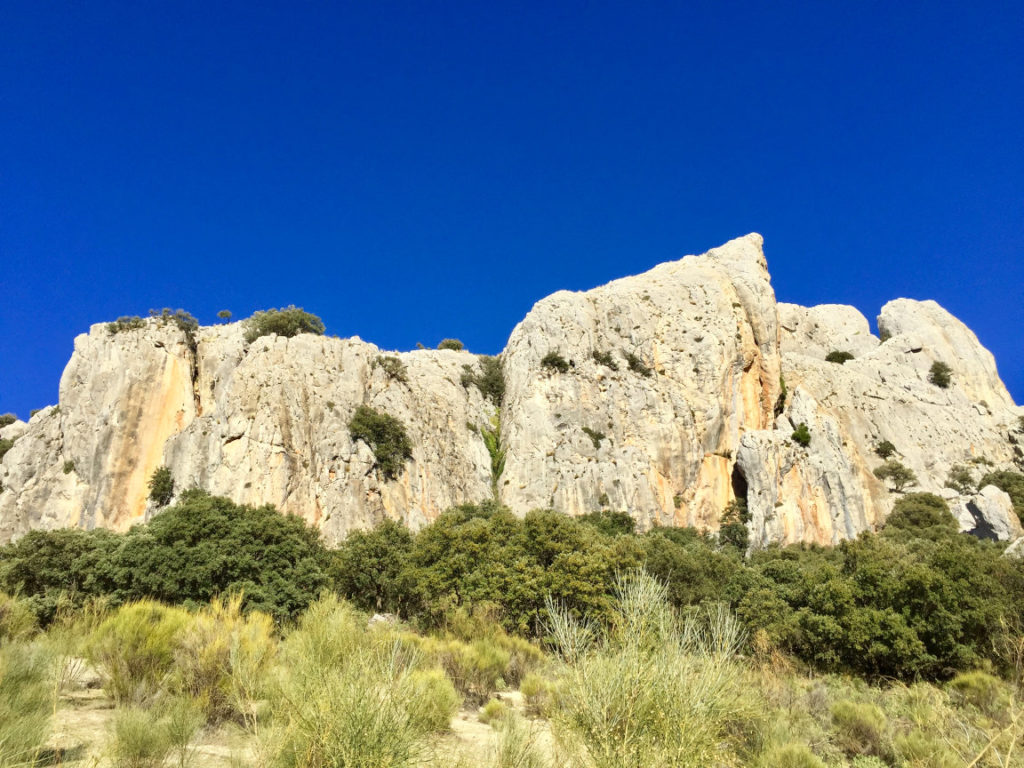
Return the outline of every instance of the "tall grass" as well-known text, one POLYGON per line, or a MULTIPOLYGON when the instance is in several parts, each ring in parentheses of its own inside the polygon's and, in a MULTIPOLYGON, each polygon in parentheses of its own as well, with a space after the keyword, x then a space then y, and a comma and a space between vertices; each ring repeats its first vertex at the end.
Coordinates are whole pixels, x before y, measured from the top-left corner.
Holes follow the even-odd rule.
POLYGON ((153 601, 145 600, 126 605, 100 623, 86 645, 86 654, 100 674, 106 691, 119 704, 139 704, 149 701, 161 690, 174 665, 174 653, 179 633, 189 622, 190 614, 181 608, 169 607, 153 601))
POLYGON ((418 659, 387 630, 367 630, 365 618, 333 596, 325 596, 312 605, 282 645, 276 685, 271 695, 271 727, 260 740, 267 763, 274 768, 401 768, 415 764, 427 754, 427 733, 452 716, 457 701, 449 682, 435 677, 428 685, 417 671, 418 659))
POLYGON ((14 642, 0 645, 0 768, 18 768, 34 764, 45 742, 54 705, 55 690, 53 685, 51 657, 41 643, 14 642))
POLYGON ((738 624, 725 610, 710 611, 706 616, 681 619, 670 607, 665 586, 641 570, 617 580, 617 605, 612 626, 600 631, 584 626, 555 604, 549 604, 551 635, 567 659, 551 715, 557 736, 581 764, 602 768, 644 768, 669 765, 684 768, 734 763, 734 745, 730 744, 731 728, 749 719, 754 707, 735 654, 742 638, 738 624))
POLYGON ((214 723, 230 719, 244 723, 250 731, 256 731, 258 703, 264 692, 265 679, 277 650, 272 618, 259 612, 241 613, 242 596, 238 595, 225 600, 214 599, 209 606, 197 612, 176 636, 174 648, 174 674, 176 687, 200 707, 208 721, 214 723))
POLYGON ((173 764, 180 768, 185 768, 191 762, 192 754, 190 743, 203 720, 202 712, 191 702, 181 699, 167 701, 158 708, 146 709, 134 706, 128 706, 117 711, 111 723, 108 745, 108 756, 114 768, 162 768, 173 758, 173 764))

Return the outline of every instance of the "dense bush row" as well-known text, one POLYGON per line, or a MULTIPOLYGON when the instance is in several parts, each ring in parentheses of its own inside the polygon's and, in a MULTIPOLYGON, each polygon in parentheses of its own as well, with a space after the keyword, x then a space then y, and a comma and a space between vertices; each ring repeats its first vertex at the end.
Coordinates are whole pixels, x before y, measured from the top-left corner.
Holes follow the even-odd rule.
POLYGON ((452 508, 416 535, 393 521, 351 536, 336 550, 325 549, 316 531, 298 518, 280 515, 270 506, 253 509, 198 491, 186 491, 176 504, 126 534, 73 530, 32 533, 0 550, 0 590, 23 596, 44 624, 62 607, 102 596, 116 604, 145 597, 185 605, 205 604, 214 596, 242 592, 246 609, 258 608, 280 621, 296 617, 323 589, 332 589, 364 611, 395 613, 423 628, 446 628, 459 611, 493 613, 509 632, 543 638, 551 599, 577 618, 602 619, 610 617, 615 576, 641 566, 664 582, 671 604, 682 609, 725 602, 743 622, 750 636, 821 669, 878 677, 942 679, 977 666, 1003 670, 1014 661, 1001 650, 1001 637, 1024 626, 1024 564, 1001 556, 1002 546, 960 534, 941 497, 907 493, 883 530, 833 548, 802 547, 770 548, 743 559, 743 510, 738 507, 726 522, 729 535, 716 540, 689 529, 666 528, 635 535, 629 517, 608 511, 576 519, 543 509, 518 518, 493 501, 452 508))

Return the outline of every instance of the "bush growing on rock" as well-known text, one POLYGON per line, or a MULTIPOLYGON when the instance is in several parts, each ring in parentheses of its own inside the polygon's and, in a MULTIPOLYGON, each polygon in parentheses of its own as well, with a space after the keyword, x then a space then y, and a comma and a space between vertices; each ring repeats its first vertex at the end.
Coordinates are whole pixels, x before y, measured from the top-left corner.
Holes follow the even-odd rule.
POLYGON ((107 330, 110 335, 114 335, 118 333, 141 329, 145 327, 146 321, 142 318, 138 316, 121 316, 115 321, 107 324, 107 330))
POLYGON ((459 339, 447 338, 441 341, 437 346, 438 351, 439 350, 464 351, 464 345, 459 339))
POLYGON ((929 382, 938 387, 945 389, 949 387, 951 383, 952 368, 947 364, 940 361, 935 361, 930 368, 928 378, 929 382))
POLYGON ((559 373, 568 373, 570 366, 569 362, 556 350, 547 352, 541 360, 541 366, 547 370, 559 373))
POLYGON ((379 412, 365 405, 360 405, 348 423, 349 432, 353 441, 362 440, 370 447, 374 455, 377 468, 386 480, 394 480, 403 469, 406 461, 412 458, 412 444, 402 422, 387 413, 379 412))
POLYGON ((896 502, 890 515, 886 521, 886 527, 914 531, 923 536, 931 529, 936 528, 954 534, 958 529, 958 523, 951 513, 945 499, 931 493, 912 493, 902 497, 896 502))
POLYGON ((876 455, 883 459, 888 459, 897 452, 893 443, 887 440, 883 440, 876 445, 874 450, 876 455))
POLYGON ((795 442, 804 447, 808 447, 811 441, 811 434, 807 425, 801 422, 796 428, 790 438, 795 442))
POLYGON ((318 335, 323 335, 325 331, 325 326, 323 322, 318 316, 306 312, 301 308, 291 305, 281 309, 269 309, 265 311, 258 311, 244 321, 244 339, 246 343, 251 343, 261 337, 273 334, 284 337, 293 337, 300 334, 307 333, 318 335))
POLYGON ((0 438, 0 462, 6 454, 13 446, 15 441, 12 439, 6 439, 0 438))
POLYGON ((839 364, 841 365, 850 360, 854 359, 854 355, 847 351, 841 351, 835 350, 828 353, 825 359, 827 362, 839 364))
POLYGON ((0 416, 0 429, 14 423, 17 419, 16 415, 12 413, 5 413, 0 416))
POLYGON ((495 406, 500 408, 505 393, 505 381, 500 356, 479 355, 478 360, 478 370, 474 371, 470 365, 463 365, 463 372, 460 381, 463 387, 475 386, 484 398, 488 400, 495 406))

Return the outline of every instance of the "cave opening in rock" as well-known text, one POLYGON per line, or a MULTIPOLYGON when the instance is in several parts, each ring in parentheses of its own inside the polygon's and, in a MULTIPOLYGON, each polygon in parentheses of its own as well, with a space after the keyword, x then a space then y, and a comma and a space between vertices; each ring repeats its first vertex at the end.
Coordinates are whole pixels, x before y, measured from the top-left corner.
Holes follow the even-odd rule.
POLYGON ((746 502, 748 491, 748 483, 738 464, 733 467, 731 478, 732 491, 736 499, 746 502))

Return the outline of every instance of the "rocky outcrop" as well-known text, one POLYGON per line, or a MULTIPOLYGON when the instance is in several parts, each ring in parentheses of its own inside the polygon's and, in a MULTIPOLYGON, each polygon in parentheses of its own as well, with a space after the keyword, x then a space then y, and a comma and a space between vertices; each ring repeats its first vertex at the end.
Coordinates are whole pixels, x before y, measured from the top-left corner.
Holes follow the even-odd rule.
MULTIPOLYGON (((153 514, 146 482, 159 465, 170 467, 178 489, 198 486, 248 504, 270 503, 319 525, 329 542, 389 517, 418 527, 451 505, 497 495, 517 513, 548 506, 576 515, 602 508, 627 509, 641 525, 686 525, 715 530, 724 507, 737 498, 746 499, 753 544, 800 541, 832 544, 880 525, 897 496, 874 476, 879 441, 892 441, 899 459, 918 476, 916 489, 941 491, 953 466, 1011 468, 1021 463, 1021 414, 999 379, 993 359, 971 332, 934 302, 894 301, 884 307, 878 320, 884 343, 854 307, 776 304, 759 235, 749 235, 722 246, 583 293, 559 292, 540 301, 513 331, 502 357, 507 389, 500 414, 465 377, 478 363, 469 352, 423 350, 389 354, 357 338, 267 336, 246 344, 241 323, 185 331, 159 317, 113 335, 101 324, 79 338, 61 382, 59 405, 36 414, 27 425, 4 428, 17 438, 0 468, 0 540, 37 528, 69 526, 125 528, 153 514), (350 437, 347 423, 360 404, 388 413, 406 424, 413 456, 393 480, 382 476, 368 445, 350 437), (499 425, 505 470, 496 479, 481 429, 499 425), (952 367, 952 385, 943 390, 928 381, 935 360, 952 367), (802 446, 791 437, 797 425, 806 424, 811 443, 802 446), (854 355, 843 365, 824 360, 832 350, 854 355), (400 364, 380 365, 382 355, 394 356, 400 364)), ((945 491, 965 528, 1005 539, 1020 535, 1019 523, 995 488, 969 496, 945 491)))

